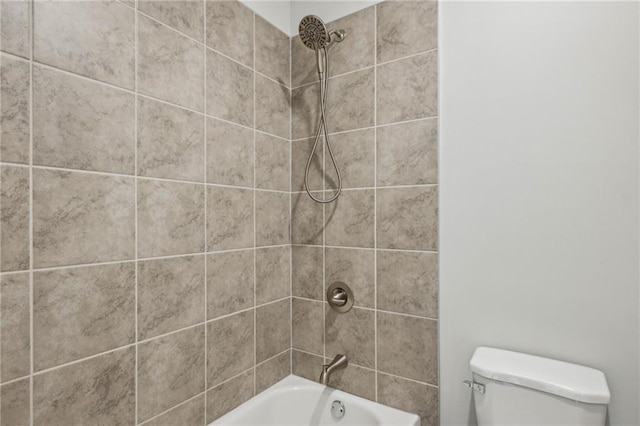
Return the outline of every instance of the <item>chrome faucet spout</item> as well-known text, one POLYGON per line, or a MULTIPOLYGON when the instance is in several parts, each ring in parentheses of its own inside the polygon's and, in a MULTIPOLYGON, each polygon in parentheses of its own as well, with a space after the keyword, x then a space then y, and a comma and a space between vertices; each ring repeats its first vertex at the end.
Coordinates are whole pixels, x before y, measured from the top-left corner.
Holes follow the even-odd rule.
POLYGON ((337 354, 333 359, 330 364, 324 364, 319 380, 320 384, 327 385, 330 377, 333 372, 339 369, 346 368, 348 364, 348 360, 346 356, 341 354, 337 354))

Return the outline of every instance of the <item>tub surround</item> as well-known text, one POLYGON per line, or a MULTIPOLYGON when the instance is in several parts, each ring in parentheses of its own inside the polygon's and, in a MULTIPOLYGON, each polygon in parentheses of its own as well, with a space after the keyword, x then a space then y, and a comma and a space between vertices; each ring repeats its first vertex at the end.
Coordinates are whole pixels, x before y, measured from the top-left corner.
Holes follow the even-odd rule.
MULTIPOLYGON (((420 415, 424 426, 438 424, 438 147, 437 2, 389 2, 372 6, 327 24, 328 28, 345 29, 347 38, 330 49, 328 121, 336 158, 344 179, 344 190, 336 202, 322 206, 312 202, 304 191, 304 160, 308 156, 318 112, 316 105, 318 90, 313 52, 304 46, 296 35, 292 40, 292 209, 293 373, 317 381, 319 370, 339 352, 349 357, 349 366, 332 377, 330 385, 372 400, 420 415), (337 314, 325 303, 325 290, 333 281, 343 281, 353 288, 356 306, 347 314, 337 314)), ((324 163, 329 175, 324 181, 318 167, 311 169, 310 182, 312 189, 330 196, 336 183, 328 155, 318 155, 317 165, 324 163)))
POLYGON ((2 1, 0 57, 2 141, 0 145, 1 248, 0 273, 1 350, 0 391, 2 425, 118 423, 203 425, 290 373, 289 120, 289 38, 238 2, 171 1, 137 1, 57 2, 2 1))
MULTIPOLYGON (((438 424, 438 354, 437 6, 435 2, 382 2, 328 24, 347 30, 347 40, 332 47, 328 114, 336 156, 344 178, 344 192, 336 203, 321 207, 303 193, 303 173, 318 112, 313 53, 237 1, 120 1, 55 2, 3 1, 0 54, 2 142, 0 146, 1 205, 0 314, 2 318, 0 384, 2 424, 84 424, 90 416, 126 424, 208 424, 292 373, 317 381, 322 365, 339 352, 349 356, 350 366, 332 376, 330 385, 373 401, 419 414, 423 425, 438 424), (335 280, 346 281, 355 292, 355 307, 347 314, 337 314, 323 303, 325 287, 335 280)), ((322 151, 314 161, 309 182, 318 197, 334 186, 334 176, 321 177, 322 151)))

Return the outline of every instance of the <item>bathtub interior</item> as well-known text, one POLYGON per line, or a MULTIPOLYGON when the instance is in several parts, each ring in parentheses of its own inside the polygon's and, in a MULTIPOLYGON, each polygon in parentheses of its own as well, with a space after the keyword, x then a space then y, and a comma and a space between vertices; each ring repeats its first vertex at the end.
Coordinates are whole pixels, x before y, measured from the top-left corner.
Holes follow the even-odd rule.
POLYGON ((213 422, 209 426, 250 426, 299 426, 303 425, 324 426, 334 425, 349 426, 419 426, 420 420, 417 415, 398 410, 345 392, 328 387, 294 375, 290 375, 263 392, 213 422), (345 413, 341 419, 334 418, 331 412, 331 406, 334 401, 340 401, 344 405, 345 413))

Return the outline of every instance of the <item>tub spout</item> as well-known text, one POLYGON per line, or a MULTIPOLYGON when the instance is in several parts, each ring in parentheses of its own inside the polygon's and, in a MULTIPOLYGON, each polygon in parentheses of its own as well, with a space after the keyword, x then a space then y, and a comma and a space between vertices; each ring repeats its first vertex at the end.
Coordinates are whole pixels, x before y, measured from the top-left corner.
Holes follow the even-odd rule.
POLYGON ((333 372, 339 369, 346 368, 348 364, 348 360, 346 356, 341 354, 337 354, 333 359, 330 364, 323 365, 322 372, 320 376, 319 382, 324 385, 327 385, 330 377, 333 372))

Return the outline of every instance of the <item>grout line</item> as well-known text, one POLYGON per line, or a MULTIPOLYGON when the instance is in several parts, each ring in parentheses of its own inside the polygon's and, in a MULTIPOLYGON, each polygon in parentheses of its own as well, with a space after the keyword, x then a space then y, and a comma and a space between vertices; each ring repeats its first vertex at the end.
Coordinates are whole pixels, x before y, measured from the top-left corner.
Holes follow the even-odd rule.
MULTIPOLYGON (((126 350, 131 348, 137 346, 136 342, 132 342, 125 345, 120 346, 98 353, 70 361, 57 365, 50 367, 45 368, 33 373, 33 376, 39 376, 57 370, 64 368, 97 358, 104 355, 108 355, 116 352, 126 350)), ((173 332, 167 334, 173 334, 173 332)), ((159 337, 164 337, 162 336, 156 336, 159 337)))
MULTIPOLYGON (((114 85, 110 83, 99 80, 59 68, 43 63, 37 61, 33 61, 34 64, 41 68, 70 76, 106 87, 133 95, 137 94, 139 98, 147 99, 186 111, 201 115, 205 115, 206 117, 230 124, 239 127, 253 130, 251 127, 219 117, 182 105, 177 104, 148 94, 140 93, 135 90, 128 89, 114 85)), ((261 130, 256 130, 260 133, 274 137, 283 140, 288 140, 280 136, 261 130)), ((26 61, 23 57, 22 61, 26 61)))
MULTIPOLYGON (((440 184, 436 183, 431 183, 427 184, 415 184, 399 185, 381 186, 363 187, 343 188, 343 191, 353 191, 368 190, 372 191, 378 189, 386 190, 387 189, 400 189, 421 188, 436 187, 440 184)), ((331 192, 331 190, 315 190, 314 192, 320 193, 327 192, 331 192)), ((294 194, 302 194, 307 193, 304 191, 295 191, 294 194)))
MULTIPOLYGON (((438 318, 431 317, 414 314, 399 312, 390 311, 377 308, 368 307, 359 305, 354 305, 353 309, 357 309, 365 311, 374 311, 380 313, 408 317, 423 320, 434 321, 438 322, 438 318)), ((325 300, 314 299, 302 296, 293 296, 292 299, 297 299, 306 301, 311 302, 320 303, 324 303, 325 300)))
POLYGON ((261 366, 277 358, 282 355, 291 350, 291 348, 288 348, 284 350, 275 355, 272 356, 257 364, 256 363, 256 367, 261 366))
MULTIPOLYGON (((376 128, 381 128, 412 123, 421 121, 432 120, 437 120, 439 117, 439 115, 432 116, 428 116, 406 120, 396 121, 390 123, 376 124, 369 126, 360 127, 339 131, 329 133, 330 136, 340 135, 368 130, 372 130, 376 128)), ((293 142, 303 142, 312 140, 316 137, 312 135, 293 139, 293 142)), ((374 90, 375 93, 375 87, 374 90)))
MULTIPOLYGON (((154 177, 140 176, 126 174, 88 170, 77 169, 73 169, 51 166, 45 166, 40 165, 32 167, 35 168, 33 169, 63 172, 84 173, 110 177, 135 178, 142 180, 176 183, 191 185, 204 185, 208 187, 214 187, 235 189, 248 190, 255 190, 263 192, 283 194, 289 194, 288 191, 240 186, 215 183, 206 183, 194 181, 190 181, 175 179, 154 177)), ((4 163, 0 162, 0 165, 7 165, 19 167, 28 167, 28 166, 15 163, 4 163)))
MULTIPOLYGON (((43 369, 33 373, 33 376, 38 376, 46 373, 90 360, 101 356, 106 355, 150 342, 159 339, 193 329, 199 327, 240 314, 254 310, 254 306, 246 309, 239 310, 229 314, 222 315, 212 319, 187 326, 151 337, 129 343, 125 345, 120 346, 101 352, 43 369)), ((289 297, 285 297, 255 306, 258 308, 287 300, 289 297)), ((18 379, 2 383, 4 384, 18 380, 18 379)))
MULTIPOLYGON (((292 136, 293 132, 292 125, 292 108, 293 92, 290 88, 289 93, 289 174, 288 178, 289 184, 289 295, 291 299, 290 306, 289 328, 290 336, 289 374, 293 373, 293 344, 293 248, 292 244, 293 240, 293 214, 292 209, 293 205, 292 196, 293 184, 292 182, 293 178, 293 149, 292 136)), ((289 85, 292 86, 292 38, 289 36, 289 48, 288 52, 289 58, 289 85)))
MULTIPOLYGON (((196 399, 205 395, 206 391, 203 391, 177 404, 168 409, 161 412, 145 420, 138 425, 141 425, 147 424, 163 415, 168 413, 196 399)), ((206 403, 205 405, 205 411, 206 409, 206 403)))
MULTIPOLYGON (((205 49, 205 53, 209 51, 213 52, 245 68, 253 72, 254 71, 259 75, 272 81, 284 87, 289 88, 288 86, 267 75, 260 72, 255 69, 255 22, 254 25, 254 44, 253 67, 250 66, 226 54, 211 47, 206 44, 206 34, 204 40, 205 41, 200 41, 183 32, 178 29, 171 26, 137 9, 137 14, 141 15, 150 20, 186 38, 192 42, 197 44, 205 49)), ((204 14, 206 20, 206 9, 204 14)))
MULTIPOLYGON (((253 194, 253 244, 254 248, 253 253, 253 318, 254 322, 253 327, 253 366, 254 370, 253 379, 253 395, 255 396, 257 387, 256 380, 257 346, 257 260, 257 253, 256 249, 257 245, 256 212, 256 192, 254 189, 253 194)), ((253 70, 253 125, 254 129, 253 136, 253 187, 257 188, 256 165, 256 134, 255 130, 256 124, 256 72, 255 67, 256 57, 255 53, 256 49, 256 15, 254 12, 252 15, 253 35, 252 46, 253 55, 252 60, 254 69, 253 70)))
MULTIPOLYGON (((207 183, 208 159, 208 142, 207 129, 208 119, 206 114, 208 110, 207 99, 207 60, 206 49, 202 49, 203 59, 203 107, 204 111, 203 124, 203 149, 204 155, 203 168, 204 198, 204 243, 205 253, 208 253, 208 213, 207 209, 208 197, 207 183)), ((205 254, 204 260, 204 361, 204 372, 203 370, 204 389, 203 393, 204 397, 204 426, 207 426, 207 401, 206 397, 207 393, 208 369, 209 363, 208 356, 208 328, 207 323, 209 306, 208 301, 208 285, 209 281, 208 274, 208 255, 205 254)), ((203 42, 206 43, 207 21, 206 0, 203 0, 203 42)))
POLYGON ((29 360, 30 369, 29 388, 29 425, 33 426, 34 422, 34 340, 34 282, 33 277, 34 257, 34 234, 33 230, 34 226, 33 214, 34 196, 33 159, 34 155, 33 150, 34 140, 33 121, 33 94, 34 72, 33 67, 34 45, 34 21, 35 9, 33 1, 29 1, 29 105, 29 200, 29 305, 29 345, 30 349, 29 360))
MULTIPOLYGON (((437 251, 424 250, 406 249, 391 249, 383 248, 361 247, 343 246, 339 246, 327 245, 326 248, 340 249, 353 250, 361 250, 380 251, 399 252, 422 253, 428 253, 437 254, 437 251)), ((292 244, 293 246, 312 247, 320 247, 320 245, 306 244, 301 244, 295 243, 297 244, 292 244)))
POLYGON ((25 62, 25 63, 29 64, 32 62, 30 58, 26 58, 9 52, 4 51, 0 51, 0 59, 2 56, 6 56, 7 58, 17 60, 21 62, 25 62))
MULTIPOLYGON (((374 60, 374 64, 348 71, 338 74, 332 75, 328 78, 331 79, 342 77, 362 71, 370 70, 378 66, 382 66, 408 59, 418 56, 427 54, 438 50, 438 48, 432 48, 423 51, 394 59, 388 61, 377 63, 377 55, 374 53, 374 60)), ((301 84, 291 88, 294 90, 317 84, 319 80, 314 80, 313 82, 309 82, 301 84)), ((376 45, 378 40, 374 40, 374 52, 376 51, 375 43, 376 45)), ((375 31, 377 35, 377 27, 374 31, 375 31)), ((374 27, 376 26, 374 20, 374 27)))
POLYGON ((256 368, 252 366, 233 376, 219 383, 217 383, 213 386, 206 389, 206 393, 212 390, 236 379, 255 369, 256 368))
MULTIPOLYGON (((377 376, 377 373, 379 373, 392 377, 411 382, 418 384, 427 386, 438 389, 440 387, 437 385, 420 381, 406 377, 382 371, 378 371, 369 367, 368 367, 353 363, 352 361, 349 361, 349 365, 358 367, 358 368, 372 372, 377 376)), ((319 358, 322 358, 324 362, 326 359, 321 356, 315 353, 300 349, 294 348, 293 347, 292 352, 295 351, 302 353, 319 358)))
MULTIPOLYGON (((245 247, 236 249, 216 250, 205 252, 186 253, 182 254, 147 257, 138 257, 138 262, 146 261, 160 260, 187 257, 191 257, 244 251, 254 249, 251 247, 245 247)), ((60 270, 76 268, 98 266, 102 266, 125 263, 133 262, 137 259, 122 259, 122 260, 107 261, 101 262, 81 264, 65 265, 51 267, 33 268, 33 272, 40 272, 60 270)), ((29 270, 20 270, 18 271, 11 271, 1 272, 0 276, 24 273, 31 271, 29 270)), ((279 244, 281 245, 263 246, 258 247, 258 249, 281 248, 290 246, 287 244, 279 244)))
MULTIPOLYGON (((139 215, 138 208, 138 186, 139 182, 138 175, 138 151, 137 147, 138 137, 138 83, 138 72, 139 24, 138 14, 134 12, 134 114, 135 118, 134 131, 134 174, 135 178, 134 187, 134 242, 135 272, 135 293, 134 316, 135 328, 134 371, 134 424, 138 425, 139 419, 139 408, 138 404, 139 394, 139 385, 138 381, 139 371, 139 358, 138 347, 139 335, 138 312, 139 282, 139 276, 138 259, 139 255, 138 248, 139 231, 138 222, 139 215)), ((137 0, 134 3, 137 10, 137 0)))
POLYGON ((378 296, 377 267, 377 226, 378 176, 377 178, 378 164, 377 152, 378 142, 377 113, 377 73, 378 69, 377 56, 377 20, 378 6, 376 5, 373 9, 374 16, 373 21, 374 39, 373 57, 374 64, 373 73, 373 86, 374 94, 373 101, 374 139, 373 146, 374 166, 373 164, 374 175, 373 186, 374 184, 373 221, 374 250, 373 259, 373 263, 374 299, 373 298, 374 308, 374 399, 377 403, 379 399, 378 384, 378 330, 377 326, 378 320, 378 307, 377 300, 378 296))

